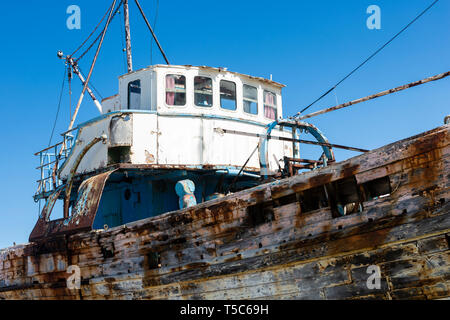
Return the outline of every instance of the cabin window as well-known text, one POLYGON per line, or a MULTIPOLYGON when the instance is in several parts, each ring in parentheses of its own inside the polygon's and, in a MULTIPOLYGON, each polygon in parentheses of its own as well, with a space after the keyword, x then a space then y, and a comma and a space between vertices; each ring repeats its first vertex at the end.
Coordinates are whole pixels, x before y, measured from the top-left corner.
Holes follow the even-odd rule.
POLYGON ((273 93, 265 90, 264 93, 264 113, 265 117, 274 120, 276 120, 277 116, 277 114, 276 95, 273 93))
POLYGON ((161 268, 161 256, 159 252, 150 252, 147 256, 147 261, 148 269, 154 269, 161 268))
POLYGON ((273 208, 273 201, 268 201, 266 202, 258 203, 254 205, 247 207, 247 222, 249 226, 256 227, 262 224, 270 222, 276 219, 275 218, 273 208))
POLYGON ((166 104, 173 106, 184 106, 186 103, 186 80, 185 76, 171 74, 166 76, 166 104))
POLYGON ((368 201, 389 196, 391 192, 390 180, 388 176, 380 178, 379 178, 362 184, 364 192, 365 200, 368 201))
POLYGON ((140 80, 136 80, 128 83, 128 109, 140 109, 141 103, 141 85, 140 80))
POLYGON ((258 93, 257 88, 244 84, 243 87, 243 106, 244 112, 251 114, 258 114, 258 93))
POLYGON ((304 213, 316 210, 323 208, 329 207, 328 201, 324 186, 321 186, 305 190, 299 193, 299 200, 301 207, 301 211, 304 213))
POLYGON ((220 80, 220 92, 221 108, 229 110, 236 110, 236 84, 233 82, 224 80, 220 80))
POLYGON ((198 77, 194 77, 194 102, 196 106, 205 107, 211 107, 213 103, 212 79, 207 77, 197 76, 198 77))
POLYGON ((327 191, 329 198, 332 210, 333 217, 338 217, 355 213, 363 211, 363 208, 361 198, 358 185, 354 176, 349 178, 339 180, 327 185, 327 191))

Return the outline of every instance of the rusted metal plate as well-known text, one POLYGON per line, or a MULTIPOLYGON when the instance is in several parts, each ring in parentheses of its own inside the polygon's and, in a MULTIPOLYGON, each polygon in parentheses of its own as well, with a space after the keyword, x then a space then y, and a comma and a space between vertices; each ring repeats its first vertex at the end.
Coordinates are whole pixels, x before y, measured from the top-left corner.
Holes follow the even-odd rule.
POLYGON ((31 234, 28 240, 31 242, 60 235, 82 231, 91 230, 97 211, 106 180, 116 170, 112 170, 86 179, 80 186, 78 190, 77 200, 72 209, 72 214, 66 219, 49 220, 55 202, 60 194, 65 188, 58 189, 55 193, 51 195, 43 209, 38 221, 31 234))
POLYGON ((54 205, 62 191, 66 190, 65 189, 65 186, 61 186, 55 190, 55 192, 48 197, 43 209, 39 217, 39 219, 43 219, 45 221, 49 221, 49 218, 54 206, 54 205))
POLYGON ((122 115, 115 116, 111 118, 110 126, 109 131, 109 147, 124 146, 132 146, 133 142, 133 114, 120 114, 122 115))

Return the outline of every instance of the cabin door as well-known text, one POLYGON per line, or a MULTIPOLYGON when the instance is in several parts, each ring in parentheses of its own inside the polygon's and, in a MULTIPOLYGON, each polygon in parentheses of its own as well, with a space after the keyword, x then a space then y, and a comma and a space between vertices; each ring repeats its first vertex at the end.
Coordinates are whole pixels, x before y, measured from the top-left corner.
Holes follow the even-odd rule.
POLYGON ((140 80, 136 80, 128 83, 128 96, 127 103, 128 109, 134 110, 138 110, 141 109, 141 82, 140 80))
POLYGON ((108 226, 109 228, 121 225, 122 223, 122 193, 123 193, 121 189, 112 190, 104 191, 102 196, 101 203, 99 207, 99 213, 103 218, 103 224, 108 226))

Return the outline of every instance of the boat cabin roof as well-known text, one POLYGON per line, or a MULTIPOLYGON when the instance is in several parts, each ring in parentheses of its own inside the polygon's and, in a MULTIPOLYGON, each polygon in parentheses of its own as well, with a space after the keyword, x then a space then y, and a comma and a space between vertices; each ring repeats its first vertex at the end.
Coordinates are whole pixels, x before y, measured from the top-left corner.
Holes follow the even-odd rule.
POLYGON ((225 117, 243 118, 263 123, 271 122, 282 117, 282 105, 281 90, 284 85, 269 79, 247 75, 229 71, 225 68, 217 68, 204 66, 154 65, 119 76, 119 94, 102 100, 102 113, 130 110, 151 111, 170 113, 212 114, 225 117))
POLYGON ((281 88, 285 87, 285 85, 272 80, 267 79, 262 77, 257 77, 236 72, 230 71, 226 68, 220 67, 200 66, 184 65, 170 65, 156 64, 158 65, 153 65, 133 71, 123 75, 119 76, 119 79, 129 76, 129 75, 148 70, 154 70, 158 68, 170 68, 182 70, 194 70, 214 72, 220 73, 220 72, 224 73, 233 74, 241 78, 259 81, 273 86, 281 88))

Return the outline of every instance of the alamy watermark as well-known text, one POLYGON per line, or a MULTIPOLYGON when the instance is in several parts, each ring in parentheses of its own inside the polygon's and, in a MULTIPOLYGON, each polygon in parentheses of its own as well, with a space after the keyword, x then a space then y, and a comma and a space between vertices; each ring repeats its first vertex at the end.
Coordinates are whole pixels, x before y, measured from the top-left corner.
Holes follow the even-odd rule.
POLYGON ((381 289, 381 271, 378 265, 370 265, 367 269, 366 273, 370 274, 366 282, 367 288, 371 290, 376 289, 381 289))
POLYGON ((81 272, 79 266, 75 265, 70 265, 67 269, 66 273, 71 274, 67 279, 66 282, 67 288, 71 290, 77 290, 81 289, 81 272))
POLYGON ((371 30, 376 29, 378 30, 381 29, 381 10, 379 6, 375 5, 371 5, 367 8, 366 13, 371 15, 368 17, 366 22, 367 28, 371 30))
POLYGON ((81 10, 79 6, 75 5, 71 5, 67 7, 66 12, 66 13, 70 15, 67 19, 66 21, 66 25, 69 30, 72 30, 77 29, 77 30, 81 29, 81 10))

